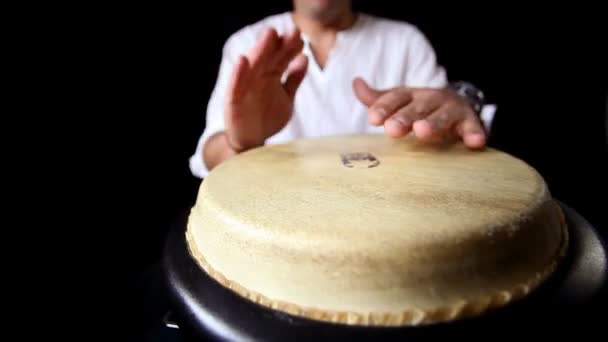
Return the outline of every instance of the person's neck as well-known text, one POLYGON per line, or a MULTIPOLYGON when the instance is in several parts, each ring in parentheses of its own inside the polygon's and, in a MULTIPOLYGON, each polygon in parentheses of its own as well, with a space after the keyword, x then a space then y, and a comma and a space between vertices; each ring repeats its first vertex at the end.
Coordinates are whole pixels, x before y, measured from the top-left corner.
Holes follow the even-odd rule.
POLYGON ((356 15, 351 11, 347 11, 335 18, 326 20, 321 20, 304 15, 295 10, 292 14, 293 21, 300 31, 307 35, 312 40, 321 40, 325 37, 330 36, 335 36, 337 32, 350 28, 356 22, 356 15))
POLYGON ((294 11, 292 15, 293 20, 297 28, 308 37, 312 52, 319 67, 323 69, 325 66, 329 57, 329 52, 334 48, 338 31, 345 30, 353 26, 356 20, 356 15, 351 11, 346 12, 342 15, 332 20, 328 20, 324 21, 313 18, 311 18, 294 11))

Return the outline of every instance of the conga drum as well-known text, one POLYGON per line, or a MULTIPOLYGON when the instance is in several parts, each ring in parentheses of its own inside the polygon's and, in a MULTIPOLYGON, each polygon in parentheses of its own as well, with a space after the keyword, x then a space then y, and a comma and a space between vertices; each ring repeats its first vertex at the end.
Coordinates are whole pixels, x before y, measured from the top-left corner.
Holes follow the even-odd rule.
POLYGON ((385 339, 478 332, 481 327, 503 329, 504 333, 548 321, 555 330, 557 321, 580 317, 580 303, 591 300, 606 280, 606 252, 595 230, 573 210, 553 197, 543 177, 524 161, 496 149, 470 150, 460 143, 424 144, 410 136, 398 140, 381 135, 350 135, 302 139, 254 149, 229 159, 215 168, 201 184, 196 203, 171 232, 165 255, 165 265, 176 309, 186 326, 195 331, 230 340, 357 339, 385 339))

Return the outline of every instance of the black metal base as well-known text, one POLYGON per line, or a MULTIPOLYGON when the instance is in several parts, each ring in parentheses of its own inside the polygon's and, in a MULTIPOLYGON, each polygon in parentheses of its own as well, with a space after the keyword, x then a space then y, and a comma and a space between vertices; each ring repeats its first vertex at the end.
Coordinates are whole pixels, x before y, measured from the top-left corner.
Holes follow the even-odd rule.
POLYGON ((499 337, 527 337, 532 331, 555 335, 577 328, 584 328, 587 332, 603 328, 595 325, 601 316, 595 317, 595 307, 599 308, 598 295, 606 289, 608 269, 606 247, 593 227, 573 209, 562 204, 569 225, 570 244, 567 256, 557 272, 542 286, 524 299, 482 317, 441 324, 418 327, 386 328, 341 325, 315 321, 293 316, 258 305, 242 298, 222 286, 211 278, 197 265, 188 252, 184 233, 186 228, 187 215, 182 217, 172 230, 167 240, 163 262, 164 271, 171 293, 173 309, 180 319, 180 327, 198 335, 220 340, 242 341, 247 340, 365 340, 402 340, 408 338, 421 338, 449 336, 453 338, 489 335, 499 337))

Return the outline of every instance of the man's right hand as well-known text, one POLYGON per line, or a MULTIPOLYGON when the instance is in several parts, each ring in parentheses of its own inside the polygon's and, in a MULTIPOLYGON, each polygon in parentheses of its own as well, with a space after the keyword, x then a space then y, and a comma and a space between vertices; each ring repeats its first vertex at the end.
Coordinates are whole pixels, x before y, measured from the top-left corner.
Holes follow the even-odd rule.
POLYGON ((225 107, 226 135, 229 146, 235 151, 239 152, 263 145, 265 140, 280 131, 288 122, 292 115, 295 93, 306 73, 307 59, 301 52, 303 44, 298 30, 280 38, 274 29, 268 29, 247 56, 240 56, 235 64, 227 91, 225 107), (285 82, 280 82, 286 70, 287 76, 285 82))

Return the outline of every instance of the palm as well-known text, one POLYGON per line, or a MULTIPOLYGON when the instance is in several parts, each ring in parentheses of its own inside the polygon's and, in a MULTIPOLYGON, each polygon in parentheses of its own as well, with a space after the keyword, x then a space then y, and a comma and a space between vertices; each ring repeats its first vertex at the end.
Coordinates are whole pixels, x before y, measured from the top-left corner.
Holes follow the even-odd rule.
POLYGON ((299 54, 302 44, 297 31, 280 39, 274 30, 269 30, 247 57, 240 57, 235 66, 228 94, 225 114, 227 133, 231 143, 238 149, 245 149, 262 145, 264 140, 280 131, 287 123, 292 116, 295 92, 304 76, 306 68, 306 60, 304 56, 300 56, 294 60, 295 56, 299 54), (286 82, 281 83, 281 77, 286 68, 288 75, 286 82))
POLYGON ((246 82, 246 89, 239 99, 228 105, 227 109, 227 128, 231 135, 231 140, 239 145, 254 146, 260 144, 263 140, 276 133, 286 125, 291 115, 293 104, 293 100, 284 89, 280 81, 280 77, 273 75, 262 75, 252 78, 251 82, 246 82))

